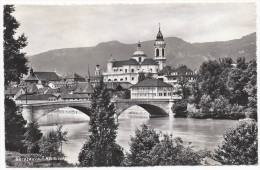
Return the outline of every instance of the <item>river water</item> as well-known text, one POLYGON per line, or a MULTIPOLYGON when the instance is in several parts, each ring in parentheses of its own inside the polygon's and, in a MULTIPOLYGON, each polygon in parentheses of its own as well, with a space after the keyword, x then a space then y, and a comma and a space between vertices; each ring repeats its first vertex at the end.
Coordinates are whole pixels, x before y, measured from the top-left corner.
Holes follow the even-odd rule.
MULTIPOLYGON (((173 137, 180 137, 184 140, 184 145, 193 145, 195 150, 204 149, 213 150, 217 148, 217 146, 221 144, 223 139, 223 135, 226 131, 237 123, 237 121, 231 120, 209 120, 205 119, 203 120, 187 118, 175 118, 169 119, 169 117, 153 118, 148 118, 148 113, 137 108, 134 108, 127 111, 119 117, 119 125, 117 139, 117 143, 123 147, 125 151, 129 151, 130 136, 133 136, 136 129, 140 127, 143 123, 148 124, 153 128, 159 131, 173 135, 173 137)), ((67 137, 69 141, 68 143, 63 145, 63 151, 66 156, 67 161, 71 163, 76 163, 78 159, 78 155, 89 134, 89 118, 82 113, 74 112, 71 111, 65 115, 64 112, 48 114, 39 121, 40 127, 43 133, 46 133, 48 130, 56 128, 55 121, 63 125, 63 130, 68 130, 68 135, 67 137), (53 122, 49 123, 51 119, 53 122), (72 120, 74 121, 67 121, 72 120)))

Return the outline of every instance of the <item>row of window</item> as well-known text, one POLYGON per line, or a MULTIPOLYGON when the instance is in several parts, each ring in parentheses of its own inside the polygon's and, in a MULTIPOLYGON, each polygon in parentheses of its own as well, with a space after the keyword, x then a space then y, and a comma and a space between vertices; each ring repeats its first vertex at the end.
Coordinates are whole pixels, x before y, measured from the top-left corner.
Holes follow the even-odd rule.
MULTIPOLYGON (((133 98, 134 97, 138 97, 139 95, 139 97, 142 96, 150 97, 155 96, 157 95, 156 93, 132 93, 133 98)), ((159 96, 170 96, 173 94, 171 92, 167 92, 169 93, 165 92, 163 93, 158 93, 158 95, 159 96)))
MULTIPOLYGON (((115 72, 119 72, 117 71, 122 72, 123 72, 123 69, 116 69, 118 68, 112 70, 115 72)), ((131 73, 134 73, 134 69, 131 69, 131 73)), ((129 72, 127 71, 129 70, 125 69, 125 73, 129 72)))
MULTIPOLYGON (((127 77, 125 77, 125 80, 122 78, 120 78, 119 81, 124 81, 128 81, 127 77)), ((114 80, 108 79, 108 81, 118 81, 118 79, 115 78, 114 80)), ((136 79, 133 77, 130 79, 133 81, 136 79)))

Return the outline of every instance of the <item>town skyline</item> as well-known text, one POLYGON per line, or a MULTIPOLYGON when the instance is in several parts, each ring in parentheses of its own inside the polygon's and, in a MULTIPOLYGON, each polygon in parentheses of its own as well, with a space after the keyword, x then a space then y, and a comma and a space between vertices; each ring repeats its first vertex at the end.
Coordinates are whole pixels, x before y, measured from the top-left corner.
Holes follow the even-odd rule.
POLYGON ((255 32, 255 13, 251 11, 255 9, 254 3, 239 3, 235 4, 229 3, 221 4, 163 4, 143 5, 139 4, 131 5, 87 5, 79 6, 75 5, 63 6, 35 6, 17 5, 14 15, 20 21, 21 25, 16 34, 24 33, 28 38, 28 45, 24 50, 29 56, 54 49, 82 47, 92 47, 102 42, 106 42, 115 40, 127 44, 132 44, 138 41, 148 41, 153 39, 154 35, 157 31, 160 23, 165 37, 177 37, 191 43, 198 42, 202 42, 225 41, 233 39, 238 39, 248 34, 255 32), (67 17, 62 17, 65 12, 67 17), (187 15, 192 12, 194 15, 187 15))

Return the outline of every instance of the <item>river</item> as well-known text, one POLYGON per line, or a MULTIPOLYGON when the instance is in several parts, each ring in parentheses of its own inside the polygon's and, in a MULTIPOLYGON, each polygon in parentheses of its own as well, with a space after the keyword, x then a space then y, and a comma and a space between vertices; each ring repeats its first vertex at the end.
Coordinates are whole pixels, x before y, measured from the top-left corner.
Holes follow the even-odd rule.
MULTIPOLYGON (((193 145, 195 150, 204 149, 213 150, 217 148, 217 146, 221 144, 223 139, 223 135, 226 131, 237 123, 237 121, 231 120, 211 120, 203 119, 205 120, 186 118, 175 118, 169 119, 169 117, 153 118, 147 118, 148 113, 146 113, 135 108, 129 111, 119 117, 119 125, 117 139, 117 143, 123 147, 125 151, 129 151, 130 136, 133 136, 136 128, 140 128, 140 125, 144 123, 149 124, 153 128, 159 131, 173 135, 173 137, 180 137, 184 140, 184 145, 193 145), (136 114, 138 113, 142 116, 126 116, 136 114)), ((85 114, 76 112, 69 112, 69 114, 59 113, 58 116, 55 113, 46 115, 46 117, 40 120, 48 120, 48 124, 46 121, 40 121, 40 128, 44 134, 51 129, 56 128, 55 121, 62 124, 63 126, 63 130, 68 130, 68 135, 67 137, 69 141, 68 143, 63 145, 63 153, 67 156, 66 160, 70 163, 77 163, 78 155, 86 139, 89 134, 89 119, 85 114), (79 116, 81 121, 77 120, 79 116), (54 120, 54 122, 50 122, 49 120, 54 120), (58 120, 62 120, 62 122, 56 121, 58 120), (68 120, 74 120, 72 121, 66 121, 68 120), (64 117, 66 118, 64 122, 64 117), (55 115, 55 118, 52 116, 55 115)))

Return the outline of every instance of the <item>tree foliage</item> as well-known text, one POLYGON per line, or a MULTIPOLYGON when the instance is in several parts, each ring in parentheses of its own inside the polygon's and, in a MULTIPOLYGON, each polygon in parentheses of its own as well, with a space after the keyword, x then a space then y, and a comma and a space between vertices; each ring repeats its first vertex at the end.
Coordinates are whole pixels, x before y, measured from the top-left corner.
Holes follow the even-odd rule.
POLYGON ((254 60, 246 62, 245 58, 238 58, 236 67, 232 66, 233 61, 229 58, 225 58, 217 60, 205 62, 201 65, 197 82, 192 85, 191 91, 190 102, 196 105, 196 109, 200 109, 200 111, 195 113, 189 113, 189 117, 202 118, 229 119, 240 119, 245 117, 246 115, 257 120, 257 98, 256 94, 257 90, 256 85, 256 61, 254 60))
POLYGON ((5 98, 5 144, 6 150, 11 151, 25 152, 25 148, 23 145, 23 141, 24 137, 23 136, 26 130, 25 126, 26 124, 26 122, 21 114, 21 113, 18 112, 18 108, 12 99, 5 98))
POLYGON ((135 136, 131 138, 130 149, 130 153, 128 153, 125 160, 123 165, 130 166, 141 166, 176 165, 196 165, 200 164, 201 160, 201 156, 192 150, 191 146, 186 148, 182 145, 183 141, 179 138, 173 138, 169 135, 156 132, 156 131, 145 124, 141 125, 141 130, 137 129, 135 132, 135 136), (164 138, 160 140, 161 136, 164 138))
POLYGON ((139 72, 138 78, 138 82, 140 82, 146 79, 145 73, 143 72, 139 72))
POLYGON ((23 141, 25 145, 27 148, 27 152, 30 153, 39 153, 39 140, 41 139, 42 135, 42 133, 40 129, 39 131, 39 126, 37 122, 35 121, 33 121, 29 123, 28 124, 26 128, 26 131, 24 135, 24 141, 23 141))
POLYGON ((117 134, 116 129, 117 131, 118 126, 115 122, 115 116, 116 114, 114 105, 110 102, 111 98, 109 93, 103 81, 102 77, 99 83, 95 88, 94 92, 91 97, 91 112, 90 123, 89 121, 91 135, 90 135, 88 140, 85 143, 82 148, 78 158, 81 166, 119 166, 123 158, 123 152, 121 146, 117 145, 115 141, 117 134))
POLYGON ((4 67, 5 87, 7 87, 10 83, 11 82, 19 82, 19 81, 23 74, 27 74, 28 70, 27 63, 28 62, 26 58, 25 57, 25 53, 21 51, 23 48, 27 46, 27 39, 23 33, 22 35, 17 37, 16 32, 17 29, 19 28, 20 24, 12 14, 15 10, 15 9, 13 5, 5 5, 4 8, 4 61, 4 67))
POLYGON ((221 163, 225 165, 252 165, 257 164, 258 160, 258 141, 257 134, 258 128, 256 123, 249 123, 243 122, 238 125, 234 128, 227 132, 224 136, 224 140, 221 146, 216 150, 215 151, 214 158, 221 163))
POLYGON ((62 132, 62 126, 60 125, 58 125, 56 130, 53 130, 53 129, 49 131, 43 136, 42 137, 39 142, 40 150, 39 149, 40 154, 41 154, 46 157, 51 157, 52 159, 53 160, 59 158, 64 157, 64 153, 63 155, 61 148, 62 146, 62 142, 67 141, 66 134, 67 136, 67 131, 62 132))

